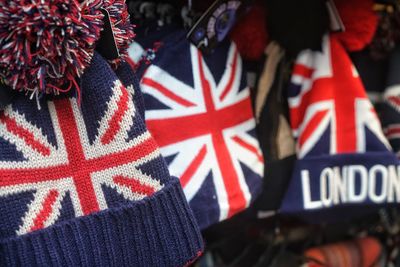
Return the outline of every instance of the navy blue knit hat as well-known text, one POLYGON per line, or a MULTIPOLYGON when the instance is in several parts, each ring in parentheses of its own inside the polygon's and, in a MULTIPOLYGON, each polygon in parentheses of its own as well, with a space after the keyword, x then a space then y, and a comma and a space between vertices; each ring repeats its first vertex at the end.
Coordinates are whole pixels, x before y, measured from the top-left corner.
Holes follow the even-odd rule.
POLYGON ((140 61, 140 52, 145 54, 144 62, 150 59, 151 63, 144 66, 140 80, 144 96, 146 112, 146 124, 160 146, 162 155, 166 158, 171 174, 179 177, 187 198, 201 229, 228 218, 248 207, 261 191, 264 161, 255 132, 255 123, 246 76, 240 55, 235 44, 229 41, 222 42, 211 55, 204 54, 187 40, 184 31, 176 28, 152 33, 144 37, 139 34, 130 52, 133 61, 140 61), (156 40, 159 45, 156 50, 152 49, 156 40))
MULTIPOLYGON (((295 64, 291 81, 291 85, 288 91, 289 97, 290 119, 294 135, 297 139, 297 152, 298 158, 291 181, 281 208, 282 213, 306 213, 318 211, 327 211, 339 208, 367 205, 377 206, 389 203, 400 203, 400 174, 399 163, 394 154, 390 151, 390 147, 382 131, 380 123, 375 111, 367 96, 358 74, 344 48, 335 36, 331 35, 324 38, 322 52, 304 51, 299 55, 295 64)), ((337 216, 336 212, 335 218, 350 218, 355 213, 349 213, 345 216, 337 216)))
POLYGON ((85 71, 80 81, 82 92, 81 105, 74 96, 46 97, 39 100, 40 111, 35 101, 27 101, 23 96, 19 97, 0 114, 0 266, 183 266, 195 259, 202 251, 203 244, 199 230, 177 179, 170 176, 166 165, 153 138, 146 129, 142 115, 143 105, 138 101, 134 104, 133 99, 140 99, 138 85, 134 79, 135 75, 124 62, 117 71, 120 80, 105 60, 95 53, 91 64, 85 71))

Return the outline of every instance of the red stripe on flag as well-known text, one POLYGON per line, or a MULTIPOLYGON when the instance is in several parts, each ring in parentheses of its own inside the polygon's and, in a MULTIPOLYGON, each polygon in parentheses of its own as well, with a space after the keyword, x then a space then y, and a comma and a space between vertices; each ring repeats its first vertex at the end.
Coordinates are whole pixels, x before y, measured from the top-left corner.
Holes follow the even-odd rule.
POLYGON ((152 187, 141 183, 135 179, 122 176, 117 176, 113 178, 114 182, 117 184, 128 187, 132 192, 147 195, 145 196, 149 196, 155 193, 155 189, 152 187))
POLYGON ((34 135, 29 131, 18 125, 14 118, 13 119, 3 114, 4 115, 0 115, 0 122, 1 122, 6 125, 7 130, 11 132, 19 137, 24 140, 27 145, 28 145, 34 150, 38 152, 44 156, 49 156, 51 152, 50 148, 47 147, 35 139, 34 135))
MULTIPOLYGON (((226 191, 229 207, 228 218, 246 207, 246 200, 239 182, 239 178, 237 174, 230 154, 227 147, 221 130, 216 131, 212 131, 212 140, 215 150, 216 157, 218 162, 226 191)), ((216 112, 212 96, 212 90, 209 82, 205 76, 203 64, 203 59, 201 53, 198 54, 199 69, 205 103, 207 112, 216 114, 213 116, 219 115, 218 120, 222 120, 223 117, 216 112)), ((240 109, 240 113, 245 113, 246 109, 240 109)), ((230 118, 235 118, 238 116, 230 114, 230 118)), ((214 121, 216 117, 211 117, 214 121)), ((212 120, 209 121, 211 124, 212 120)))
POLYGON ((185 107, 191 107, 195 106, 195 104, 183 98, 172 92, 165 87, 159 83, 151 79, 147 78, 143 78, 141 82, 141 83, 151 87, 155 89, 167 97, 179 104, 185 107))
POLYGON ((129 97, 129 93, 125 87, 121 87, 122 94, 117 104, 118 108, 118 109, 113 115, 109 122, 109 126, 104 134, 101 139, 101 143, 104 145, 111 143, 117 134, 121 127, 121 124, 123 117, 126 113, 128 109, 128 104, 130 100, 129 97))
POLYGON ((301 147, 302 147, 307 139, 314 133, 316 128, 320 125, 321 122, 324 118, 328 112, 328 110, 324 110, 316 113, 312 119, 310 120, 305 129, 303 129, 302 133, 299 139, 300 148, 301 147))
POLYGON ((246 207, 246 200, 243 192, 239 182, 239 178, 234 166, 231 156, 225 143, 224 137, 220 134, 214 134, 213 137, 213 142, 218 163, 220 167, 221 173, 226 191, 229 205, 228 218, 232 216, 246 207))
POLYGON ((44 224, 48 218, 49 218, 51 213, 53 210, 53 206, 56 200, 59 195, 58 191, 54 190, 50 190, 43 203, 42 208, 37 215, 33 222, 33 225, 29 231, 29 232, 37 230, 44 228, 44 224))
POLYGON ((224 89, 220 97, 221 102, 223 100, 224 100, 227 95, 232 88, 233 83, 235 78, 235 75, 237 67, 238 56, 238 52, 236 49, 234 55, 233 63, 229 79, 227 86, 224 89))
POLYGON ((232 138, 232 139, 241 146, 248 150, 257 156, 258 161, 262 163, 264 162, 263 156, 262 155, 256 147, 251 144, 250 144, 238 136, 236 136, 232 138))
POLYGON ((314 69, 313 69, 301 64, 295 64, 294 66, 292 75, 298 75, 307 78, 311 78, 314 71, 314 69))
POLYGON ((207 112, 180 117, 161 119, 151 119, 145 121, 148 128, 161 147, 199 136, 216 133, 228 128, 235 126, 254 118, 253 117, 250 98, 247 98, 239 102, 219 110, 209 108, 207 112), (171 129, 175 129, 172 132, 171 129))
MULTIPOLYGON (((137 145, 121 152, 111 154, 97 158, 81 160, 83 151, 77 147, 75 138, 77 135, 72 135, 73 129, 62 136, 66 138, 70 136, 69 142, 66 142, 69 154, 68 158, 70 163, 46 168, 22 168, 0 169, 0 187, 29 183, 34 183, 57 180, 61 177, 77 177, 82 181, 76 187, 82 186, 81 193, 92 196, 88 199, 80 197, 83 206, 93 206, 92 208, 96 210, 96 202, 95 193, 92 187, 91 178, 84 173, 90 173, 112 168, 133 162, 147 156, 151 153, 157 151, 158 147, 153 138, 149 138, 137 145), (35 173, 34 177, 31 173, 35 173)), ((68 129, 75 128, 68 124, 68 129)), ((74 115, 69 113, 66 115, 74 115)))
POLYGON ((197 170, 203 161, 206 155, 207 151, 207 150, 206 146, 203 146, 199 152, 195 157, 193 161, 191 162, 189 166, 182 175, 181 174, 180 181, 182 186, 185 187, 194 174, 197 170))
POLYGON ((400 134, 400 127, 398 128, 388 128, 385 130, 385 134, 387 135, 400 134))
POLYGON ((396 96, 390 96, 392 97, 388 97, 388 100, 396 105, 400 106, 400 98, 396 96))
POLYGON ((136 69, 138 65, 135 61, 134 63, 134 60, 129 57, 126 57, 125 60, 130 66, 133 70, 137 70, 136 69))
MULTIPOLYGON (((64 98, 54 102, 60 129, 64 138, 66 151, 68 155, 68 160, 69 164, 46 168, 44 171, 49 173, 44 175, 41 179, 51 180, 54 176, 57 180, 61 177, 73 177, 74 182, 83 212, 86 215, 99 210, 96 194, 91 179, 91 173, 95 171, 94 169, 95 165, 86 160, 80 137, 80 131, 78 127, 71 103, 72 100, 64 98)), ((108 161, 117 162, 115 155, 112 159, 108 158, 108 161)), ((35 175, 39 176, 40 170, 36 168, 35 175)), ((96 166, 106 169, 105 164, 101 165, 96 166)), ((27 181, 30 177, 20 178, 27 181)))

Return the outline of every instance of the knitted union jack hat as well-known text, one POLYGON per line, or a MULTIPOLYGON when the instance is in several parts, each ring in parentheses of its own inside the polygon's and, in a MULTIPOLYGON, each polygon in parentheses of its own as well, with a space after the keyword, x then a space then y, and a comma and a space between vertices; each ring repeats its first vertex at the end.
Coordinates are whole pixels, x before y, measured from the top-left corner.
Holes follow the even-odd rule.
POLYGON ((37 110, 36 103, 20 97, 0 113, 0 266, 183 266, 198 256, 202 249, 202 242, 198 227, 186 201, 178 179, 171 177, 154 140, 145 127, 142 114, 132 99, 140 98, 138 84, 134 82, 134 74, 124 62, 117 71, 120 80, 102 57, 94 53, 92 63, 85 71, 80 81, 83 91, 80 107, 75 97, 45 97, 40 100, 41 110, 37 110))
MULTIPOLYGON (((255 133, 255 124, 250 99, 250 94, 240 56, 234 43, 227 41, 223 43, 209 56, 203 54, 186 39, 184 30, 171 31, 159 40, 161 44, 151 65, 147 67, 142 75, 140 83, 144 94, 146 113, 146 124, 160 146, 162 154, 168 163, 171 174, 180 178, 184 191, 199 224, 202 229, 227 218, 246 208, 255 198, 260 191, 264 167, 262 154, 255 133)), ((141 47, 140 43, 150 43, 146 38, 138 36, 132 48, 138 51, 148 51, 147 47, 141 47)), ((148 38, 154 38, 156 34, 151 33, 148 38)), ((130 55, 138 55, 132 50, 130 55)), ((141 57, 132 57, 136 61, 141 57)))
POLYGON ((330 211, 339 208, 352 207, 362 205, 375 205, 400 202, 400 188, 399 163, 394 154, 390 151, 390 147, 383 133, 375 111, 367 96, 360 78, 343 46, 334 35, 324 37, 322 52, 304 51, 299 55, 295 64, 291 81, 291 85, 288 91, 291 124, 294 135, 297 139, 297 152, 298 158, 290 185, 288 189, 281 208, 281 212, 296 213, 306 213, 316 211, 330 211))

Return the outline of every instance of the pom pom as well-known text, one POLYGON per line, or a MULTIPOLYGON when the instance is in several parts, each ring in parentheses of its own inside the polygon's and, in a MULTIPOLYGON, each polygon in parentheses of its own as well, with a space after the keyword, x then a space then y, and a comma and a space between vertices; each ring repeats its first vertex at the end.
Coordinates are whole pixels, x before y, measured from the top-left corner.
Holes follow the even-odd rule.
POLYGON ((100 35, 103 23, 103 15, 100 9, 103 2, 99 0, 83 1, 71 0, 67 1, 63 0, 42 1, 28 0, 0 0, 0 75, 8 85, 17 90, 26 90, 44 93, 57 93, 61 91, 67 91, 77 84, 75 79, 81 75, 92 59, 96 42, 100 35))
POLYGON ((130 17, 125 0, 109 0, 104 3, 105 7, 109 13, 117 46, 119 50, 120 56, 119 58, 111 62, 113 67, 117 67, 120 62, 128 58, 128 49, 130 44, 135 36, 134 30, 134 26, 130 22, 130 17))
POLYGON ((377 15, 373 10, 373 0, 336 0, 335 3, 337 7, 345 27, 345 31, 341 33, 337 33, 338 38, 348 51, 358 51, 363 49, 371 42, 376 30, 378 19, 377 15))
POLYGON ((239 20, 237 24, 234 28, 231 34, 231 38, 236 44, 240 52, 242 57, 247 60, 258 60, 263 54, 267 44, 266 16, 264 7, 260 5, 253 5, 249 11, 239 20))

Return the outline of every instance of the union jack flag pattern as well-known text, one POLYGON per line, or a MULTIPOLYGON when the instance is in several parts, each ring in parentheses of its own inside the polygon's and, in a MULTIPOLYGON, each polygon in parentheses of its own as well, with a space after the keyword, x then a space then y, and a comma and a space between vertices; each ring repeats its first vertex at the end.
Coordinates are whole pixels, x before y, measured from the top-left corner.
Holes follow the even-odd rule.
MULTIPOLYGON (((82 79, 83 96, 81 105, 72 97, 40 101, 41 110, 37 110, 36 103, 21 98, 0 113, 0 226, 1 240, 22 236, 39 230, 46 236, 45 228, 54 229, 55 225, 73 222, 84 216, 90 216, 106 210, 107 212, 133 204, 158 194, 173 184, 155 141, 146 129, 142 118, 136 110, 132 97, 135 93, 133 83, 123 84, 100 57, 96 55, 93 63, 82 79)), ((107 221, 103 215, 98 215, 102 220, 101 225, 90 226, 107 230, 107 221)), ((71 235, 88 235, 86 231, 78 231, 71 225, 71 235)), ((112 248, 115 243, 105 240, 106 247, 112 248)), ((116 221, 125 219, 113 214, 116 221)), ((190 219, 190 213, 179 215, 190 219)), ((100 263, 109 264, 104 258, 100 263)), ((90 254, 96 251, 83 251, 90 254)), ((87 231, 96 232, 89 227, 87 231)), ((144 221, 151 219, 143 216, 144 221)), ((11 259, 11 254, 4 257, 11 259)), ((180 205, 184 207, 184 199, 180 205)), ((117 259, 110 258, 115 263, 117 259)), ((195 232, 196 226, 192 225, 195 232)))
POLYGON ((288 90, 291 126, 297 141, 297 151, 298 159, 290 186, 282 206, 282 212, 300 212, 304 210, 311 210, 328 209, 336 206, 360 203, 374 203, 375 188, 381 188, 385 186, 385 181, 373 177, 375 165, 386 166, 397 165, 397 161, 390 150, 390 146, 383 133, 376 113, 368 98, 358 73, 340 42, 333 36, 324 36, 322 51, 303 51, 298 57, 294 66, 290 86, 288 90), (364 196, 363 188, 367 188, 367 176, 362 176, 371 170, 372 181, 368 182, 372 193, 364 196), (360 179, 366 183, 355 181, 360 179))
POLYGON ((0 135, 5 141, 14 146, 21 156, 20 161, 13 162, 5 161, 0 162, 0 176, 2 177, 0 185, 0 197, 5 197, 26 192, 33 192, 32 199, 17 231, 19 235, 50 226, 58 220, 62 212, 62 202, 68 198, 72 207, 69 216, 81 216, 105 209, 118 203, 113 199, 106 200, 107 195, 103 189, 104 185, 114 190, 127 200, 139 200, 156 192, 163 188, 161 181, 143 173, 138 166, 156 159, 160 155, 157 147, 149 133, 145 131, 127 142, 129 131, 133 125, 135 111, 130 93, 117 79, 112 88, 113 94, 107 103, 105 112, 99 123, 96 138, 90 139, 83 115, 80 111, 76 98, 67 99, 48 102, 47 110, 53 126, 53 140, 47 136, 41 128, 27 118, 26 112, 9 107, 0 116, 0 135), (128 157, 134 150, 135 158, 128 157))
POLYGON ((171 174, 180 178, 186 196, 201 228, 228 218, 247 207, 259 191, 263 174, 263 157, 255 133, 255 122, 241 59, 235 44, 228 42, 223 44, 209 57, 205 56, 185 39, 183 33, 170 33, 167 41, 162 41, 163 45, 159 50, 154 61, 145 71, 141 79, 141 86, 144 93, 146 112, 146 124, 160 146, 162 154, 167 160, 171 174))
POLYGON ((304 158, 310 151, 312 155, 325 154, 356 153, 362 153, 367 151, 367 146, 371 145, 373 150, 384 151, 388 146, 375 111, 369 100, 356 70, 349 59, 340 54, 340 44, 334 39, 325 38, 324 42, 323 53, 307 51, 300 55, 294 67, 292 77, 292 84, 289 90, 289 103, 291 119, 291 125, 295 136, 298 140, 297 147, 299 158, 304 158), (316 148, 317 143, 321 141, 321 136, 329 129, 329 141, 318 152, 312 153, 312 150, 316 148), (367 131, 377 136, 376 140, 370 139, 366 142, 367 131))

